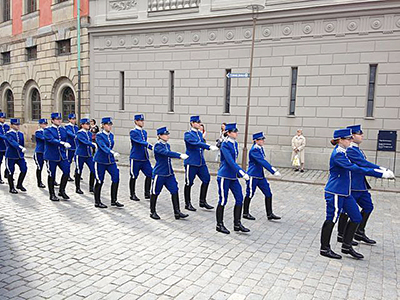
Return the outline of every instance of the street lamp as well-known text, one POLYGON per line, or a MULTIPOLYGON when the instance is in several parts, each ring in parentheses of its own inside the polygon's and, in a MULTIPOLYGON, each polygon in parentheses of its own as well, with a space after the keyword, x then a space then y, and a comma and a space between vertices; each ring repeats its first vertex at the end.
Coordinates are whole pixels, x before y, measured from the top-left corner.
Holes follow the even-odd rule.
POLYGON ((256 3, 252 3, 248 5, 247 4, 246 8, 252 11, 253 26, 252 41, 251 53, 250 64, 250 73, 248 89, 248 95, 246 112, 245 129, 244 144, 242 160, 242 167, 245 171, 247 164, 247 143, 248 137, 249 121, 250 105, 251 93, 252 73, 253 69, 254 47, 255 39, 256 19, 257 21, 258 12, 264 9, 264 5, 256 3))

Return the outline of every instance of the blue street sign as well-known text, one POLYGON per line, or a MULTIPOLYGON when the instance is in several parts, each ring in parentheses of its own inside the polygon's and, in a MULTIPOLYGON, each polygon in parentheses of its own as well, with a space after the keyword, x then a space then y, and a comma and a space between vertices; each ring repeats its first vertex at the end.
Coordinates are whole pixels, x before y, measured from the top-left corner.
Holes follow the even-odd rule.
POLYGON ((225 76, 227 76, 227 78, 250 78, 250 74, 248 73, 229 73, 225 76))

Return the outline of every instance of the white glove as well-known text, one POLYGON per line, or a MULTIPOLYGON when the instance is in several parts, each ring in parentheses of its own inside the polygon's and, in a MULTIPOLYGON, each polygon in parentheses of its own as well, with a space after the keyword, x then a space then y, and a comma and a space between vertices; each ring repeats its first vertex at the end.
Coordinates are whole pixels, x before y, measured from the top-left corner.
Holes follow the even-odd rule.
POLYGON ((21 150, 23 154, 24 153, 25 153, 27 149, 24 147, 23 146, 21 150))
POLYGON ((182 160, 185 160, 190 157, 186 154, 181 154, 180 157, 182 160))
POLYGON ((380 170, 387 171, 385 170, 389 170, 388 169, 384 167, 380 167, 380 170))
POLYGON ((98 147, 96 143, 91 143, 94 145, 94 149, 97 150, 98 147))
POLYGON ((280 177, 281 177, 281 173, 279 171, 275 171, 275 174, 274 172, 273 176, 280 177))
POLYGON ((247 181, 251 180, 250 179, 250 176, 248 174, 244 174, 243 179, 247 181))
POLYGON ((383 170, 382 178, 388 179, 392 179, 395 178, 395 177, 392 171, 390 170, 385 170, 384 172, 383 170))
POLYGON ((62 145, 67 149, 71 148, 71 145, 67 142, 61 142, 62 145))
POLYGON ((213 145, 211 145, 210 148, 211 151, 218 151, 219 149, 219 148, 213 145))
POLYGON ((114 158, 116 158, 120 156, 120 154, 118 152, 114 151, 109 151, 113 154, 114 158))

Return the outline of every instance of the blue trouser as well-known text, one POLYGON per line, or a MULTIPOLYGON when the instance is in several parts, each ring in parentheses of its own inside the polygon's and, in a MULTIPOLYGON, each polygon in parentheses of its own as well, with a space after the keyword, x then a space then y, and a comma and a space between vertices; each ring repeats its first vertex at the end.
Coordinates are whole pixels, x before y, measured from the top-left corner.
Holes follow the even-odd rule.
POLYGON ((250 180, 246 182, 246 197, 253 198, 254 195, 257 187, 259 188, 266 197, 272 197, 272 193, 270 187, 270 186, 266 178, 258 178, 250 177, 250 180))
POLYGON ((69 177, 70 169, 70 165, 68 161, 69 160, 63 159, 65 160, 56 161, 52 161, 46 160, 47 169, 48 173, 49 176, 55 179, 56 177, 56 173, 57 165, 62 171, 63 175, 68 175, 69 177))
POLYGON ((44 154, 42 153, 35 152, 33 157, 38 170, 42 171, 41 170, 43 169, 44 161, 44 154))
POLYGON ((0 151, 0 168, 3 161, 3 157, 5 156, 5 151, 0 151))
POLYGON ((74 159, 75 155, 75 149, 71 150, 73 149, 68 149, 67 152, 67 158, 69 163, 71 164, 74 159))
POLYGON ((130 159, 130 176, 135 179, 138 178, 139 174, 139 171, 143 171, 141 172, 147 177, 152 177, 152 173, 153 169, 152 168, 149 160, 143 161, 136 160, 132 159, 130 159))
POLYGON ((76 155, 74 159, 75 159, 75 166, 76 166, 75 170, 78 174, 82 174, 82 171, 85 163, 87 165, 91 173, 95 174, 94 164, 93 157, 88 157, 78 156, 76 155))
POLYGON ((373 211, 374 207, 372 201, 371 194, 367 191, 352 191, 351 194, 356 201, 358 205, 362 208, 362 211, 366 213, 370 213, 373 211))
POLYGON ((163 187, 165 186, 169 192, 173 195, 177 193, 178 193, 178 184, 177 182, 174 174, 168 176, 164 176, 154 175, 153 178, 151 188, 151 193, 157 195, 161 193, 163 187))
POLYGON ((198 176, 202 183, 207 184, 210 182, 210 174, 207 165, 197 166, 189 165, 185 165, 185 184, 191 186, 193 185, 195 177, 198 176))
POLYGON ((240 184, 238 179, 230 179, 219 177, 217 177, 218 186, 219 198, 218 204, 224 206, 226 205, 228 198, 229 189, 233 193, 235 200, 235 204, 241 206, 243 202, 243 197, 242 188, 240 184))
POLYGON ((21 173, 26 173, 27 171, 27 166, 26 162, 24 158, 16 159, 6 158, 6 166, 9 173, 9 174, 13 175, 15 170, 15 165, 16 163, 19 167, 21 173))
POLYGON ((351 221, 356 223, 360 223, 362 219, 361 213, 360 212, 356 201, 352 195, 346 197, 333 194, 325 192, 326 208, 326 220, 328 220, 336 222, 340 213, 345 213, 349 216, 351 221))
POLYGON ((106 171, 110 174, 112 183, 118 183, 119 181, 119 170, 116 163, 108 164, 103 164, 95 162, 94 165, 95 173, 97 182, 101 184, 104 182, 105 173, 106 171))

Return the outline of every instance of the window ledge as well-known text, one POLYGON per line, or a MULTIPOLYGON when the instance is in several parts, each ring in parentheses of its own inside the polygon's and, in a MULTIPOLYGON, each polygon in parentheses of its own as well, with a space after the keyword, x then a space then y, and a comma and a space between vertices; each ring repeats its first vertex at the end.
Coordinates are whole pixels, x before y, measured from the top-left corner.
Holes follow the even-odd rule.
POLYGON ((169 111, 166 113, 171 114, 175 114, 175 112, 173 111, 169 111))
POLYGON ((375 120, 375 117, 364 117, 365 120, 375 120))
POLYGON ((62 9, 68 7, 68 6, 73 5, 73 0, 69 0, 67 1, 58 3, 54 3, 51 7, 52 11, 62 9))
POLYGON ((290 118, 296 118, 296 115, 292 115, 288 114, 287 117, 290 118))
POLYGON ((12 24, 12 19, 10 19, 10 20, 2 22, 0 22, 0 28, 8 26, 12 24))
POLYGON ((21 17, 22 21, 30 20, 38 17, 39 15, 39 10, 36 10, 36 11, 29 13, 26 14, 21 17))
POLYGON ((230 116, 232 114, 228 113, 224 112, 224 113, 221 114, 225 116, 230 116))

